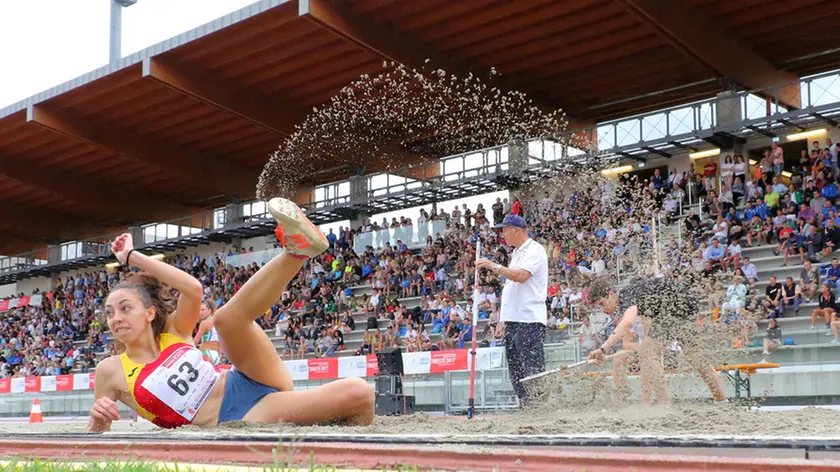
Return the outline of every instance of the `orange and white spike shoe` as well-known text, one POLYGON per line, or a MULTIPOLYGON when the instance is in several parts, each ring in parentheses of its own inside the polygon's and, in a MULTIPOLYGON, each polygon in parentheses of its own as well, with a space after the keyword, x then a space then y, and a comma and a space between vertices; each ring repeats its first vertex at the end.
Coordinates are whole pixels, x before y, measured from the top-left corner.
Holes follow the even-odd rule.
POLYGON ((307 218, 296 204, 289 200, 281 198, 274 198, 267 202, 267 209, 278 222, 275 233, 281 245, 285 248, 286 252, 299 258, 312 258, 322 253, 328 249, 329 245, 328 241, 321 231, 307 218))

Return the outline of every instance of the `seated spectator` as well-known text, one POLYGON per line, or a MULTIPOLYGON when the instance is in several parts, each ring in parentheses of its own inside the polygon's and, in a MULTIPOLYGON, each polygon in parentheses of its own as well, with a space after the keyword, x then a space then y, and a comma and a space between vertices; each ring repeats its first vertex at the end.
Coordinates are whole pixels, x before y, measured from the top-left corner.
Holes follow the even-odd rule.
POLYGON ((386 331, 385 336, 385 347, 400 347, 400 338, 397 331, 393 326, 389 326, 386 331))
POLYGON ((763 226, 765 231, 766 239, 766 244, 771 244, 774 237, 778 238, 778 230, 781 226, 784 220, 780 220, 776 221, 773 216, 768 215, 763 222, 763 226))
POLYGON ((735 177, 731 189, 734 205, 737 207, 741 205, 744 197, 746 189, 741 177, 735 177))
POLYGON ((805 260, 803 269, 800 273, 800 279, 799 283, 800 289, 804 297, 806 303, 810 303, 817 293, 820 285, 820 274, 816 267, 814 267, 810 260, 805 260))
POLYGON ((807 222, 812 223, 815 221, 816 215, 812 208, 805 203, 799 204, 799 210, 797 214, 797 218, 800 218, 807 222))
POLYGON ((764 202, 769 210, 769 216, 775 216, 779 209, 779 204, 781 196, 772 186, 768 185, 765 189, 766 190, 764 198, 764 202))
POLYGON ((704 255, 706 261, 710 262, 714 269, 719 269, 723 268, 723 263, 726 253, 726 249, 721 245, 719 240, 715 238, 712 241, 712 245, 708 247, 704 255))
POLYGON ((790 254, 796 254, 798 250, 796 243, 796 236, 794 233, 794 228, 795 224, 791 221, 786 221, 782 226, 778 233, 779 237, 779 242, 777 246, 774 250, 774 254, 778 255, 782 254, 784 257, 782 267, 787 266, 788 258, 790 254))
POLYGON ((822 253, 823 257, 827 256, 836 250, 837 247, 840 246, 840 228, 837 227, 834 219, 828 219, 824 232, 824 239, 823 243, 824 247, 822 253))
POLYGON ((728 270, 731 268, 740 268, 741 262, 742 249, 738 240, 738 238, 733 238, 732 241, 726 249, 726 253, 725 257, 722 261, 724 270, 728 270))
POLYGON ((840 262, 836 257, 831 260, 831 265, 827 267, 825 274, 826 274, 825 282, 829 284, 832 289, 836 289, 840 288, 840 262))
POLYGON ((836 311, 831 315, 831 319, 829 323, 830 331, 827 335, 832 335, 833 337, 830 342, 833 344, 840 342, 840 317, 838 317, 838 313, 836 311))
POLYGON ((767 363, 766 358, 774 350, 782 345, 782 335, 781 328, 779 327, 776 319, 769 319, 768 326, 765 336, 763 339, 763 357, 760 363, 767 363))
POLYGON ((374 288, 370 297, 367 303, 364 307, 366 311, 374 313, 378 317, 382 313, 384 305, 384 301, 379 289, 374 288))
POLYGON ((746 232, 746 238, 749 247, 753 247, 753 240, 757 245, 761 245, 763 240, 769 242, 767 238, 769 229, 765 228, 763 223, 758 215, 753 215, 746 232))
POLYGON ((373 337, 372 350, 372 354, 382 350, 386 345, 386 337, 378 327, 374 331, 373 337))
POLYGON ((459 339, 460 332, 459 327, 454 319, 450 319, 449 322, 444 329, 443 334, 441 338, 438 343, 438 346, 441 350, 454 349, 459 339))
POLYGON ((729 235, 729 226, 723 216, 719 215, 718 214, 716 222, 713 227, 712 230, 714 234, 713 238, 719 241, 724 243, 728 241, 729 235))
POLYGON ((830 328, 830 324, 836 312, 836 301, 834 293, 832 292, 828 283, 823 283, 821 287, 821 291, 818 297, 818 307, 812 313, 810 329, 815 329, 817 317, 821 317, 825 320, 826 328, 830 328))
POLYGON ((359 349, 356 354, 359 355, 373 354, 375 341, 374 336, 369 329, 365 329, 363 335, 362 339, 362 343, 359 349))
POLYGON ((765 291, 766 298, 763 303, 765 309, 770 312, 767 318, 773 318, 781 315, 784 308, 782 294, 782 283, 777 283, 775 275, 769 278, 769 284, 765 291))
POLYGON ((792 277, 787 277, 782 291, 782 311, 784 310, 784 306, 793 306, 795 311, 795 316, 798 316, 801 303, 803 298, 799 286, 794 281, 792 277))
POLYGON ((329 349, 326 351, 325 356, 328 356, 340 350, 344 350, 344 338, 343 333, 339 330, 332 330, 332 336, 331 343, 329 349))
POLYGON ((464 349, 465 343, 472 342, 472 325, 471 316, 468 314, 464 319, 461 325, 460 332, 458 338, 457 349, 464 349))
POLYGON ((598 330, 591 325, 590 317, 584 317, 581 325, 578 331, 578 341, 580 345, 582 356, 586 356, 592 350, 598 346, 598 330))
POLYGON ((349 311, 345 311, 343 316, 341 320, 341 328, 344 333, 348 333, 356 329, 355 321, 350 312, 349 311))
POLYGON ((282 354, 283 359, 294 359, 298 351, 297 340, 292 332, 287 332, 286 337, 282 354))
POLYGON ((314 353, 316 349, 315 340, 304 336, 301 336, 299 340, 298 347, 299 347, 298 354, 298 359, 304 359, 308 353, 314 353))
POLYGON ((727 288, 725 301, 721 308, 724 315, 731 313, 737 313, 746 306, 747 294, 747 288, 742 278, 738 276, 732 278, 732 282, 727 288))
POLYGON ((329 350, 333 343, 332 338, 327 331, 321 331, 317 336, 315 343, 315 357, 323 357, 329 350))

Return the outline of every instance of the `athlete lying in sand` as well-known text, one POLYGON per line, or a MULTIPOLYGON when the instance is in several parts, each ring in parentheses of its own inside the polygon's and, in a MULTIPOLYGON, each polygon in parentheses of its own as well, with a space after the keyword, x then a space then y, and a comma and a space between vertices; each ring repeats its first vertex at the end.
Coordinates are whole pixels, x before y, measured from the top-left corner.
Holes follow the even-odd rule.
MULTIPOLYGON (((643 339, 631 347, 639 354, 640 379, 648 401, 650 390, 655 391, 657 403, 664 404, 671 402, 664 371, 663 358, 666 344, 677 341, 688 361, 698 372, 709 388, 715 400, 725 401, 722 382, 711 366, 703 364, 703 360, 695 356, 701 347, 692 345, 693 337, 690 329, 694 322, 693 318, 698 312, 697 299, 682 283, 666 278, 653 278, 631 282, 629 286, 618 293, 608 278, 594 280, 589 289, 589 302, 599 305, 607 313, 622 313, 621 318, 614 331, 600 348, 593 350, 589 355, 589 360, 596 364, 602 363, 605 355, 627 336, 640 319, 643 339)), ((626 385, 619 385, 619 390, 626 389, 626 385)))
POLYGON ((354 425, 370 425, 374 415, 374 393, 366 381, 356 378, 338 380, 313 390, 294 391, 291 376, 268 337, 253 320, 269 309, 307 260, 325 251, 329 245, 323 234, 311 224, 296 205, 288 200, 276 198, 267 203, 269 211, 278 220, 277 237, 286 249, 257 272, 228 303, 217 310, 214 316, 214 325, 225 344, 225 354, 234 366, 231 370, 219 373, 194 345, 191 336, 199 315, 202 291, 200 282, 177 268, 147 257, 134 250, 131 236, 125 233, 114 241, 111 248, 119 261, 145 271, 130 276, 111 291, 105 302, 108 327, 123 349, 122 354, 104 359, 96 368, 95 396, 87 431, 108 431, 112 422, 120 418, 116 402, 120 401, 158 426, 172 428, 190 424, 205 427, 236 420, 265 423, 289 422, 304 425, 342 421, 354 425), (180 293, 174 312, 167 301, 171 286, 180 293))

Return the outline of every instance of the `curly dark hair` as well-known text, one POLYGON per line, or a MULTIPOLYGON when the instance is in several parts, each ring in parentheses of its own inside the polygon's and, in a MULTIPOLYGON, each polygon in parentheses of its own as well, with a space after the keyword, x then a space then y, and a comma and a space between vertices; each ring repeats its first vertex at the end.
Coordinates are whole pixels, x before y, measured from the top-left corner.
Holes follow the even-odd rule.
POLYGON ((175 298, 170 288, 151 274, 143 273, 135 273, 129 275, 111 290, 127 289, 135 291, 141 300, 145 308, 156 306, 156 313, 154 318, 151 323, 155 337, 158 337, 163 332, 168 316, 174 311, 175 305, 175 298))
POLYGON ((601 277, 596 279, 589 285, 588 292, 588 299, 590 303, 596 302, 608 296, 610 292, 615 290, 615 282, 609 277, 601 277))

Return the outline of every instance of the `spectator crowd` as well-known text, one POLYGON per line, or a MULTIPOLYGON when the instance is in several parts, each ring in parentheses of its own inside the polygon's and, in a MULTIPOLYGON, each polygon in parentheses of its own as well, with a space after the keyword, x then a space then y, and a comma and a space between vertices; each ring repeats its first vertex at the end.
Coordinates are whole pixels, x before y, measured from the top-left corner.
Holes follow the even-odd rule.
MULTIPOLYGON (((460 348, 470 341, 473 316, 483 321, 479 335, 483 344, 494 344, 505 336, 499 313, 502 281, 493 273, 480 273, 478 311, 473 313, 475 242, 481 239, 483 255, 506 265, 511 251, 494 228, 509 212, 525 216, 533 238, 545 246, 550 259, 549 324, 551 342, 575 338, 584 353, 599 345, 618 314, 588 313, 585 288, 592 277, 611 275, 625 281, 634 276, 665 274, 695 280, 695 288, 710 300, 711 319, 734 327, 737 345, 748 345, 760 318, 780 318, 790 306, 797 314, 803 302, 817 301, 811 325, 824 322, 836 343, 840 338, 836 290, 840 287, 840 263, 831 255, 840 243, 840 218, 837 207, 837 157, 840 145, 817 143, 792 159, 775 142, 753 166, 741 154, 710 159, 698 173, 692 165, 685 173, 672 168, 666 177, 657 169, 644 180, 621 174, 617 180, 604 180, 598 173, 562 175, 540 182, 488 206, 421 209, 416 218, 363 219, 357 227, 328 231, 329 251, 309 261, 258 323, 279 337, 279 348, 286 359, 333 355, 346 349, 344 336, 362 330, 360 354, 394 346, 413 351, 460 348), (786 265, 791 257, 803 265, 799 278, 773 279, 762 293, 755 288, 760 279, 755 265, 742 254, 742 245, 773 244, 786 265), (670 221, 680 218, 679 236, 663 241, 670 221), (375 244, 359 248, 357 236, 373 233, 375 244), (413 235, 412 241, 392 238, 398 231, 413 235), (699 211, 683 215, 697 201, 699 211)), ((65 374, 74 369, 91 370, 99 356, 113 353, 102 312, 103 297, 126 272, 94 271, 54 280, 53 289, 39 306, 12 308, 0 320, 0 377, 65 374)), ((206 298, 221 307, 259 268, 257 263, 234 265, 232 256, 254 251, 242 248, 202 257, 198 253, 173 256, 168 261, 202 281, 206 298)), ((765 352, 782 344, 779 326, 773 323, 762 342, 765 352)))

